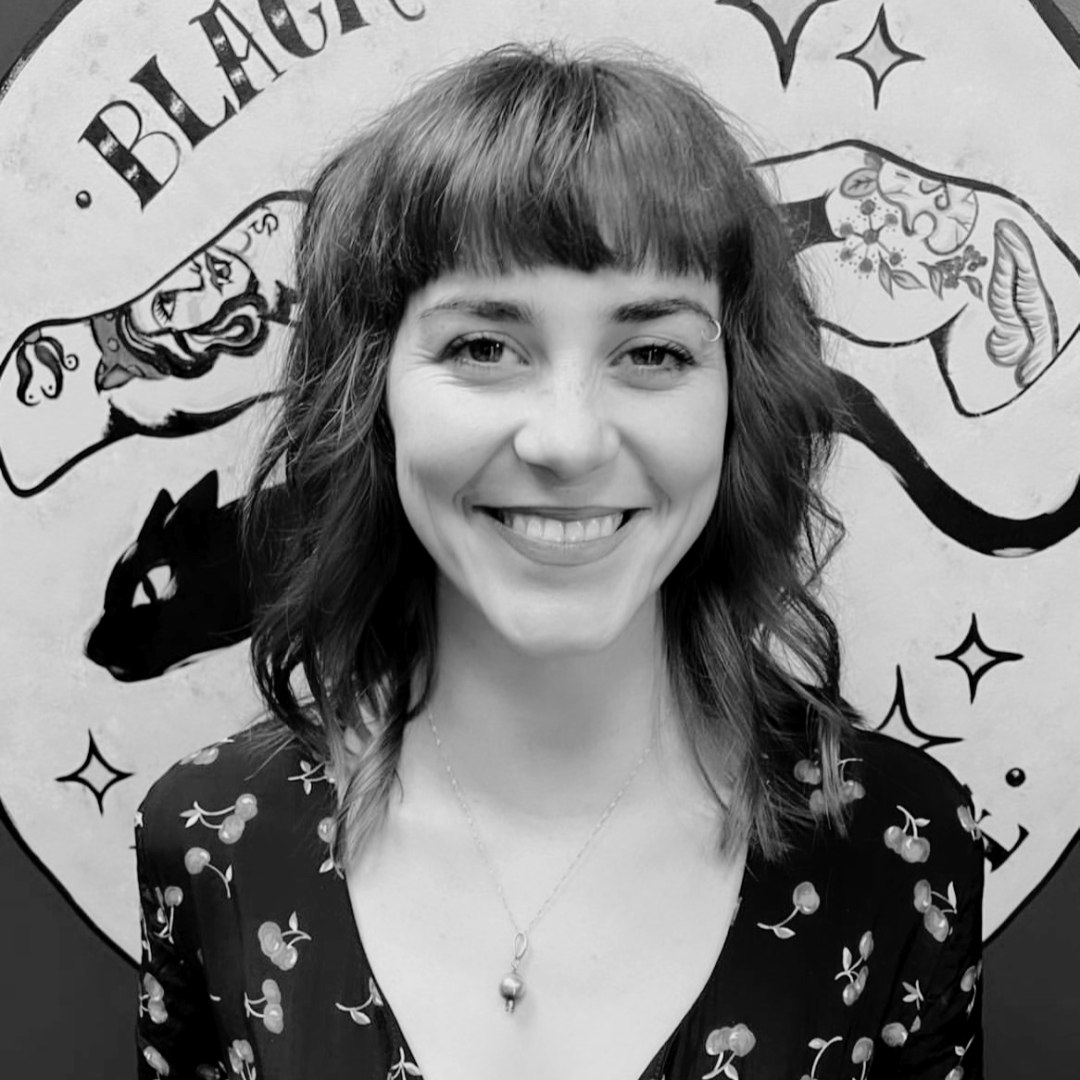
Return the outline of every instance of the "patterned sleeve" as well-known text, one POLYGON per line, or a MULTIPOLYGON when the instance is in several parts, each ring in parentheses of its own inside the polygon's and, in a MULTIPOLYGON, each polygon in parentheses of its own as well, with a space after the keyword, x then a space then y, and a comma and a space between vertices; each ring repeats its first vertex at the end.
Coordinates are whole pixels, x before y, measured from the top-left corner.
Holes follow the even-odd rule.
POLYGON ((938 850, 922 868, 927 876, 915 885, 915 907, 923 913, 915 951, 924 962, 925 981, 905 985, 909 1000, 917 993, 921 1010, 917 1025, 908 1030, 900 1024, 888 1025, 882 1033, 885 1043, 899 1052, 882 1054, 882 1064, 890 1060, 884 1076, 915 1080, 982 1080, 984 1073, 982 1017, 982 917, 985 851, 965 796, 959 795, 964 801, 946 817, 946 836, 937 835, 938 850))
POLYGON ((190 916, 191 900, 183 867, 180 838, 176 838, 175 850, 170 852, 168 839, 174 828, 168 811, 152 789, 137 814, 135 834, 141 923, 141 958, 139 970, 139 1003, 136 1030, 139 1080, 214 1080, 225 1073, 214 1064, 218 1057, 215 1024, 195 938, 195 925, 190 916))

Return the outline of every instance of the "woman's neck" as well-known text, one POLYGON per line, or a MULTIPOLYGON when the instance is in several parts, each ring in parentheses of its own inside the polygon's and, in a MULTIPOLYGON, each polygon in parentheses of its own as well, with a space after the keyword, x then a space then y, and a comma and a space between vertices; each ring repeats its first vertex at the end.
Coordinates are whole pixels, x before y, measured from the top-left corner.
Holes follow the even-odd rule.
MULTIPOLYGON (((580 655, 530 656, 513 649, 470 605, 452 603, 440 605, 439 654, 431 711, 453 771, 471 799, 508 815, 547 820, 595 816, 622 784, 655 735, 662 738, 670 712, 657 609, 643 609, 616 642, 603 651, 580 655)), ((423 764, 443 770, 425 718, 410 726, 407 740, 423 764)))

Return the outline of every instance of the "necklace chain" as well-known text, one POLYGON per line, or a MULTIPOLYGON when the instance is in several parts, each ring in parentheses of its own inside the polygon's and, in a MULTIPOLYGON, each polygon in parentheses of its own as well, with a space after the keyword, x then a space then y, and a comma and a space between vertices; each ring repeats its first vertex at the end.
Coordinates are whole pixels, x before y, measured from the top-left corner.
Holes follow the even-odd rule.
POLYGON ((655 734, 614 797, 603 811, 578 851, 549 894, 524 929, 519 926, 495 869, 486 845, 480 835, 467 800, 457 780, 438 733, 432 712, 429 708, 427 715, 436 746, 456 797, 462 809, 476 846, 515 931, 515 954, 520 949, 521 955, 515 958, 520 961, 528 942, 528 935, 550 908, 565 884, 579 864, 599 832, 615 810, 649 755, 655 742, 655 734))

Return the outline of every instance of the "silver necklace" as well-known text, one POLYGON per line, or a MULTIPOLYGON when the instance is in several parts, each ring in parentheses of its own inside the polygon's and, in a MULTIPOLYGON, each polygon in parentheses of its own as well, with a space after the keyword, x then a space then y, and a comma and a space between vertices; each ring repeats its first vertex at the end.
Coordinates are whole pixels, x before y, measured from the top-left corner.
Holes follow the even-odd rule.
POLYGON ((432 711, 428 709, 427 716, 437 749, 456 797, 462 809, 476 846, 514 929, 510 970, 500 981, 499 991, 505 1003, 506 1013, 513 1014, 517 1003, 525 996, 525 983, 518 971, 529 946, 529 935, 550 908, 597 835, 617 806, 635 778, 652 749, 655 741, 655 734, 614 797, 601 814, 580 848, 547 897, 525 927, 521 928, 513 913, 486 846, 478 830, 468 803, 454 773, 436 727, 432 711))

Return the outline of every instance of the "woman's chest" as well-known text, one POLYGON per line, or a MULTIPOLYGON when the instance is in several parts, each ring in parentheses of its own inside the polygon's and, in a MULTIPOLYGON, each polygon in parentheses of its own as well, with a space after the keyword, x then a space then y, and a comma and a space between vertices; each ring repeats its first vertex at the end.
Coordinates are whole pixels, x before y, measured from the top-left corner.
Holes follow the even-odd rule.
MULTIPOLYGON (((671 857, 653 866, 597 858, 577 880, 569 880, 528 932, 528 946, 516 969, 525 989, 511 1014, 500 995, 500 980, 512 970, 516 930, 493 882, 479 864, 475 874, 425 868, 418 859, 382 860, 350 875, 348 895, 369 966, 426 1080, 473 1080, 477 1075, 570 1080, 636 1080, 651 1063, 713 975, 738 902, 744 859, 725 861, 716 856, 697 864, 671 857)), ((535 913, 530 911, 514 918, 523 929, 535 913)))
POLYGON ((497 986, 513 955, 513 928, 488 877, 461 868, 460 880, 419 863, 406 863, 399 873, 368 874, 355 894, 334 874, 274 873, 273 888, 239 889, 255 881, 239 863, 233 900, 200 913, 206 971, 220 1036, 222 1072, 249 1046, 251 1078, 281 1080, 307 1075, 315 1060, 325 1080, 348 1076, 364 1080, 424 1075, 430 1080, 500 1076, 659 1080, 662 1069, 644 1070, 676 1030, 662 1064, 668 1080, 686 1080, 731 1065, 746 1080, 790 1075, 849 1080, 842 1063, 852 1064, 867 1039, 878 1043, 884 1025, 898 1020, 912 1027, 923 1003, 896 989, 925 975, 916 962, 896 971, 896 959, 908 952, 890 933, 896 914, 883 902, 893 889, 873 894, 808 866, 769 872, 754 858, 743 875, 689 868, 684 876, 670 863, 644 861, 632 877, 616 881, 598 860, 592 867, 613 891, 567 888, 532 930, 521 972, 527 992, 513 1016, 505 1014, 497 986), (240 918, 211 922, 225 907, 240 918))

